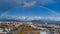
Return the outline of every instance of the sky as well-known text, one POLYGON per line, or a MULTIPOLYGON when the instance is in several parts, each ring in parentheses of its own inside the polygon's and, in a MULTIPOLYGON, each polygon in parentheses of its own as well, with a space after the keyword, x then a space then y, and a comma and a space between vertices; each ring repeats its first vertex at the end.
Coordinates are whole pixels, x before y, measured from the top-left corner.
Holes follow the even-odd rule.
POLYGON ((49 17, 60 17, 60 0, 0 0, 0 17, 3 16, 36 16, 49 17))

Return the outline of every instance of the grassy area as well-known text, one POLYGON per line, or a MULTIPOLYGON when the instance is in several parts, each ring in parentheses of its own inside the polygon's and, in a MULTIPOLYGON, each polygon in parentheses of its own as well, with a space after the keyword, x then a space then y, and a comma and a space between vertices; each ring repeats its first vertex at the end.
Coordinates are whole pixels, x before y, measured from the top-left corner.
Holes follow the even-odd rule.
MULTIPOLYGON (((36 29, 31 27, 31 26, 26 25, 22 25, 20 28, 22 27, 23 28, 19 30, 21 31, 16 34, 26 34, 30 31, 39 31, 41 29, 36 29), (26 31, 28 32, 25 32, 26 31)), ((34 32, 37 34, 39 32, 34 32)))

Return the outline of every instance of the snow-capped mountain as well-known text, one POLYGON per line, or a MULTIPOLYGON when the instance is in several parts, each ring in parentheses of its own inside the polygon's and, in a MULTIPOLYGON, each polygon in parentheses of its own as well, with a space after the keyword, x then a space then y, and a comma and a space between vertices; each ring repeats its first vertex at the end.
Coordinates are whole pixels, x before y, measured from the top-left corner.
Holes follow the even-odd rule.
POLYGON ((0 16, 0 20, 14 20, 25 21, 29 21, 36 20, 47 21, 47 22, 50 21, 60 21, 60 17, 47 17, 35 16, 0 16))

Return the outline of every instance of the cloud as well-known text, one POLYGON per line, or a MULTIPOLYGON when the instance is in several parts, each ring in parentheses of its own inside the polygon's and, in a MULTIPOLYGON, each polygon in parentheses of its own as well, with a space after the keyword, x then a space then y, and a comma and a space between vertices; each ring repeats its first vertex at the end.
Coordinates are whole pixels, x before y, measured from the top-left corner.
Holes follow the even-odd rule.
POLYGON ((36 1, 34 0, 13 0, 14 2, 24 7, 31 7, 35 5, 36 3, 36 1))
POLYGON ((26 21, 37 20, 45 20, 43 19, 48 20, 60 21, 60 17, 48 17, 36 16, 9 16, 9 18, 8 17, 7 15, 6 19, 11 19, 20 20, 26 21))
POLYGON ((52 4, 57 2, 59 1, 51 0, 0 0, 0 9, 7 11, 8 10, 15 7, 19 6, 28 7, 33 6, 37 4, 44 5, 48 4, 52 4))
MULTIPOLYGON (((49 4, 53 4, 58 2, 58 0, 57 1, 53 0, 0 0, 0 11, 1 9, 5 11, 6 11, 19 6, 27 7, 31 7, 36 5, 39 4, 42 6, 43 5, 49 4)), ((59 14, 52 10, 48 8, 44 7, 44 8, 49 10, 53 13, 57 15, 59 15, 59 14)), ((4 13, 3 12, 3 14, 4 14, 4 13)))
POLYGON ((36 2, 32 0, 31 1, 30 3, 28 0, 0 0, 0 10, 2 10, 6 11, 15 7, 23 6, 24 7, 29 7, 35 5, 36 2), (27 1, 28 1, 28 2, 27 3, 27 1))
POLYGON ((36 16, 15 16, 3 15, 4 16, 0 16, 0 20, 3 19, 8 19, 17 20, 26 21, 37 20, 49 20, 60 21, 60 17, 48 17, 36 16))
POLYGON ((35 6, 36 2, 37 1, 33 1, 31 2, 24 2, 24 7, 30 7, 35 6))
POLYGON ((58 1, 52 0, 13 0, 15 3, 23 5, 22 4, 24 4, 24 6, 28 6, 26 7, 33 6, 37 1, 37 4, 44 5, 49 4, 53 4, 57 2, 58 1))
POLYGON ((18 19, 22 20, 26 20, 28 21, 35 20, 42 20, 46 19, 49 20, 60 21, 60 17, 48 17, 36 16, 17 16, 17 18, 15 19, 20 20, 18 19))

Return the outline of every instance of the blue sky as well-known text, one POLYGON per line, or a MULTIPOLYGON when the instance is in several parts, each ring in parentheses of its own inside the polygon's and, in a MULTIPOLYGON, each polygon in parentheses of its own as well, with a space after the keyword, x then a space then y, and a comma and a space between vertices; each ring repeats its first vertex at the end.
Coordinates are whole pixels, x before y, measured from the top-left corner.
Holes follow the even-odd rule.
POLYGON ((38 16, 49 17, 47 16, 56 17, 60 17, 60 0, 0 0, 0 16, 4 15, 15 16, 38 16))

